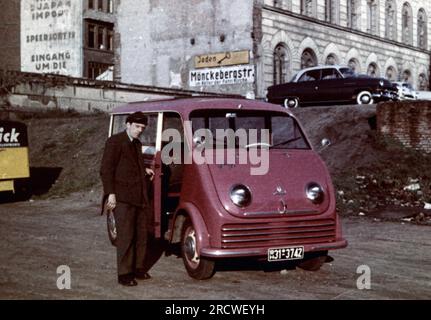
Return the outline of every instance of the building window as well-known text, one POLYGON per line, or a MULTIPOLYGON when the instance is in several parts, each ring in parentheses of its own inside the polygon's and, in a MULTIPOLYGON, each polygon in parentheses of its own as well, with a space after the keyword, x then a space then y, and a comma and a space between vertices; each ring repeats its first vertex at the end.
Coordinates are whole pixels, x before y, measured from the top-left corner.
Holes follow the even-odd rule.
POLYGON ((394 67, 390 66, 386 71, 386 78, 391 81, 397 81, 397 74, 394 67))
POLYGON ((113 4, 113 0, 108 0, 107 11, 108 13, 112 14, 114 11, 113 4))
POLYGON ((114 33, 112 24, 103 24, 94 22, 88 23, 87 21, 86 26, 87 30, 87 42, 86 46, 93 49, 106 50, 113 51, 114 33))
POLYGON ((114 45, 114 32, 112 30, 108 30, 107 37, 107 50, 109 51, 113 51, 114 45))
POLYGON ((301 0, 301 14, 312 17, 315 17, 316 7, 316 0, 301 0))
POLYGON ((418 90, 423 91, 429 90, 428 89, 428 82, 427 77, 425 73, 420 73, 418 79, 418 90))
POLYGON ((292 0, 274 0, 274 7, 284 9, 282 10, 287 10, 291 11, 292 9, 292 0))
POLYGON ((301 69, 302 69, 315 66, 318 64, 317 59, 317 57, 313 50, 308 48, 304 50, 301 56, 301 69))
POLYGON ((378 1, 376 0, 367 0, 367 22, 368 20, 367 28, 367 32, 376 35, 378 34, 378 23, 379 19, 378 14, 378 1))
POLYGON ((386 22, 385 35, 387 39, 392 40, 396 40, 396 30, 397 26, 396 19, 396 4, 394 0, 387 0, 386 3, 385 13, 386 17, 386 22))
POLYGON ((402 11, 402 42, 406 44, 413 45, 413 24, 412 13, 412 9, 409 3, 405 2, 403 6, 402 11))
POLYGON ((286 47, 282 44, 278 44, 275 49, 274 52, 274 84, 279 84, 284 83, 288 81, 287 75, 289 64, 289 56, 286 47))
POLYGON ((427 39, 427 24, 428 24, 427 20, 427 16, 425 11, 422 7, 418 13, 418 47, 419 47, 426 50, 428 46, 427 39))
POLYGON ((92 10, 96 10, 112 14, 114 11, 114 0, 88 0, 88 9, 92 10))
POLYGON ((359 61, 355 58, 351 58, 348 63, 348 67, 354 71, 355 72, 359 72, 359 61))
POLYGON ((329 54, 326 59, 325 64, 328 65, 334 65, 338 64, 338 60, 336 56, 333 54, 329 54))
POLYGON ((338 15, 339 1, 337 0, 325 0, 325 21, 336 24, 338 24, 338 15))
POLYGON ((370 63, 367 70, 367 74, 372 77, 378 77, 378 67, 376 63, 370 63))
POLYGON ((347 23, 348 27, 355 29, 359 28, 358 27, 359 15, 359 0, 347 0, 347 23))
POLYGON ((87 46, 90 48, 96 48, 95 34, 96 30, 96 26, 91 24, 89 24, 88 27, 88 33, 87 46))
POLYGON ((88 65, 88 77, 92 79, 104 80, 109 81, 113 81, 113 70, 114 66, 112 64, 108 64, 96 62, 89 62, 88 65))
POLYGON ((404 70, 403 73, 402 77, 402 81, 410 83, 413 81, 411 81, 412 79, 412 74, 410 70, 404 70))
POLYGON ((104 28, 99 26, 98 29, 98 47, 100 50, 104 50, 106 48, 105 43, 104 30, 105 32, 104 28))

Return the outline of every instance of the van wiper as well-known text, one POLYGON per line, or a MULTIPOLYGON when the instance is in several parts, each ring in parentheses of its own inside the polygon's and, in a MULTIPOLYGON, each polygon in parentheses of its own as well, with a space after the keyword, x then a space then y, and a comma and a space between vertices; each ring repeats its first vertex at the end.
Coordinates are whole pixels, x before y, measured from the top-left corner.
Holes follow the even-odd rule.
POLYGON ((270 149, 271 149, 278 146, 290 143, 298 140, 302 138, 303 137, 295 137, 297 138, 292 138, 282 142, 275 144, 271 146, 270 145, 270 149))

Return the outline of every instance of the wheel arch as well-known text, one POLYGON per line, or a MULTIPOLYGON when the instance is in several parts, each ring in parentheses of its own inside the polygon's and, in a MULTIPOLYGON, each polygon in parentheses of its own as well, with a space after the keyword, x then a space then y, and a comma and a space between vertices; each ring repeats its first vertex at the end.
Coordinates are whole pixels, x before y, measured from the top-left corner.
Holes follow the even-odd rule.
POLYGON ((173 231, 169 240, 172 243, 179 243, 181 240, 181 235, 184 223, 187 217, 189 217, 195 229, 198 236, 198 251, 200 252, 201 248, 205 247, 209 247, 209 237, 208 230, 200 212, 197 207, 190 203, 185 203, 176 211, 173 222, 173 231))

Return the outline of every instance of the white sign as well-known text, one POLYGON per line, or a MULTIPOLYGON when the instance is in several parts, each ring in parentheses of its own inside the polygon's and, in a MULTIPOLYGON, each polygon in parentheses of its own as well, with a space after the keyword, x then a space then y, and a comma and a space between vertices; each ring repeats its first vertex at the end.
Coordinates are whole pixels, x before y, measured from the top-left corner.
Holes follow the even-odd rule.
POLYGON ((70 0, 21 0, 21 70, 25 72, 50 73, 81 77, 83 68, 82 65, 82 27, 83 23, 82 16, 83 12, 82 1, 70 0))
POLYGON ((253 65, 239 65, 239 66, 212 68, 195 70, 191 70, 190 73, 189 83, 190 87, 201 86, 213 86, 218 85, 239 84, 254 83, 255 79, 255 69, 253 65))

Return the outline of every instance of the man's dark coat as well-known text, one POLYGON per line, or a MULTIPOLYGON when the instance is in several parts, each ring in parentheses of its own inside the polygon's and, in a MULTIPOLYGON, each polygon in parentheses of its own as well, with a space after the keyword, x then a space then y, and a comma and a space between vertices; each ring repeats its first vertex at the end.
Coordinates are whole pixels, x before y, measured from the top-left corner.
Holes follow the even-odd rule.
POLYGON ((141 207, 150 205, 147 193, 147 181, 145 177, 145 166, 141 152, 141 145, 139 141, 134 139, 135 143, 132 143, 126 131, 110 136, 106 142, 100 171, 104 192, 104 200, 110 194, 115 194, 117 202, 121 202, 141 207))

